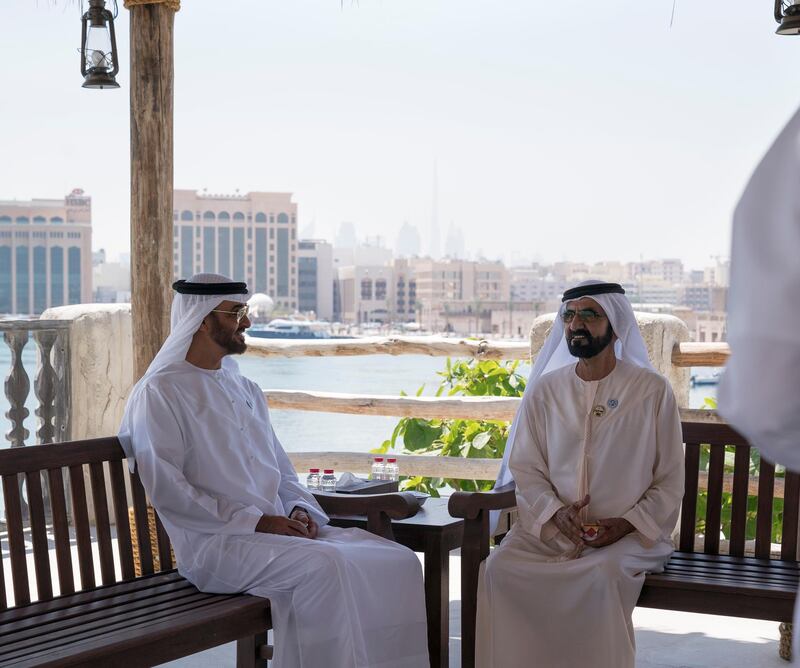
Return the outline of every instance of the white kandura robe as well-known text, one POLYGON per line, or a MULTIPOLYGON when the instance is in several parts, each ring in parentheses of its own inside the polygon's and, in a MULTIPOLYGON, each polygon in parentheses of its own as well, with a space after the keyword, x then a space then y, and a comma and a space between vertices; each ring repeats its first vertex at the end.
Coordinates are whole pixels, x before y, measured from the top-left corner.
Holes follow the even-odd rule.
POLYGON ((422 668, 428 666, 426 619, 421 565, 409 549, 358 529, 339 529, 326 526, 328 519, 314 499, 301 484, 271 425, 266 403, 259 387, 233 370, 203 370, 183 361, 170 364, 151 378, 133 407, 131 435, 138 471, 172 541, 180 573, 205 592, 244 592, 270 598, 275 639, 275 665, 279 668, 422 668), (322 527, 317 540, 254 532, 262 514, 287 516, 297 505, 306 509, 322 527))
POLYGON ((633 668, 635 644, 631 615, 647 572, 661 571, 673 549, 670 536, 676 524, 683 490, 683 452, 680 419, 674 396, 665 377, 619 359, 613 371, 600 381, 586 382, 578 377, 572 364, 541 377, 518 416, 518 435, 509 463, 516 484, 519 519, 502 543, 490 554, 482 570, 478 593, 477 664, 480 668, 578 668, 633 668), (578 558, 568 557, 574 546, 557 528, 551 518, 559 508, 583 498, 586 487, 591 496, 584 522, 624 516, 637 530, 603 549, 585 548, 578 558), (604 413, 594 416, 593 407, 602 405, 604 413))

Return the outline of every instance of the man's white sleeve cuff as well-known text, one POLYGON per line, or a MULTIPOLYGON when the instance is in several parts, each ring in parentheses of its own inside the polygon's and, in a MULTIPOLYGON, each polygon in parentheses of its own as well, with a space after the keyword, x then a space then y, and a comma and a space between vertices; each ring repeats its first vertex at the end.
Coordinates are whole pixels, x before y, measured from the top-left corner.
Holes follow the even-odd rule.
POLYGON ((305 510, 317 524, 320 527, 327 525, 329 522, 328 516, 318 508, 302 500, 297 500, 292 506, 292 508, 289 512, 291 513, 293 509, 299 507, 305 510))
POLYGON ((533 535, 542 540, 549 540, 559 531, 554 522, 550 521, 558 510, 565 506, 558 498, 553 498, 539 515, 533 524, 532 531, 533 535))
POLYGON ((233 535, 240 534, 250 534, 255 533, 256 526, 261 518, 264 514, 261 510, 254 506, 249 506, 236 512, 228 526, 230 530, 227 532, 233 535))
POLYGON ((631 523, 639 535, 640 542, 645 546, 652 546, 662 538, 662 531, 655 523, 650 516, 639 508, 634 507, 623 515, 622 517, 631 523))

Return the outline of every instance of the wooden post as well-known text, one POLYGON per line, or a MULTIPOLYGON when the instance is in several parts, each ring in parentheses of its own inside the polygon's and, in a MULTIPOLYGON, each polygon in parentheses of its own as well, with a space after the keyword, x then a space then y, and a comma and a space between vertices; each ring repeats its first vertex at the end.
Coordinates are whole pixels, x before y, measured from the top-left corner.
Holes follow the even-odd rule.
POLYGON ((173 209, 173 38, 174 8, 160 2, 156 4, 130 3, 130 113, 131 139, 131 267, 134 380, 141 378, 169 332, 170 285, 172 275, 173 209))

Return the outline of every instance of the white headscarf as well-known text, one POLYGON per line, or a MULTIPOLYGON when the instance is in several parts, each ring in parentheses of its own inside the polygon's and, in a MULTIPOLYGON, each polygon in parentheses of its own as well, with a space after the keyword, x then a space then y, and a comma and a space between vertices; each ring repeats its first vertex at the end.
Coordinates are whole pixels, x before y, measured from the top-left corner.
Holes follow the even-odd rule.
MULTIPOLYGON (((541 376, 568 365, 577 363, 578 359, 570 353, 566 341, 564 324, 561 317, 568 302, 563 302, 549 334, 533 365, 519 409, 511 426, 500 470, 495 487, 507 484, 513 479, 508 466, 510 456, 516 437, 518 422, 522 419, 527 419, 527 400, 541 376)), ((629 301, 626 296, 617 292, 587 296, 602 307, 618 340, 615 343, 615 354, 618 359, 623 359, 637 366, 655 370, 650 362, 646 346, 637 324, 635 316, 629 301)), ((605 283, 597 280, 586 280, 574 287, 590 286, 605 283)))
MULTIPOLYGON (((118 435, 132 472, 135 466, 131 436, 132 427, 131 418, 142 391, 153 377, 169 365, 185 359, 194 335, 200 327, 204 318, 223 301, 246 302, 250 295, 249 291, 245 294, 201 295, 175 293, 171 308, 170 334, 142 377, 134 386, 128 399, 118 435)), ((234 282, 229 278, 219 274, 201 273, 191 277, 188 282, 213 284, 234 282)), ((238 363, 228 355, 223 358, 222 366, 230 371, 238 373, 238 363)))

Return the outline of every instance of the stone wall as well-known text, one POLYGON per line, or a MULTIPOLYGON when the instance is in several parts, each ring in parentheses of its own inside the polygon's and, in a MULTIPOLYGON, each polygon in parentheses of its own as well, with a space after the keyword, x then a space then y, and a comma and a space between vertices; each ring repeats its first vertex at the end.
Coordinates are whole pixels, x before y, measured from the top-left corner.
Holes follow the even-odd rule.
POLYGON ((109 436, 117 433, 121 420, 126 400, 131 387, 133 374, 131 317, 129 304, 82 304, 49 309, 42 314, 41 319, 66 320, 73 321, 70 334, 71 396, 71 436, 74 440, 109 436))
MULTIPOLYGON (((674 344, 689 340, 689 330, 683 321, 673 316, 660 314, 636 313, 637 322, 642 333, 651 362, 658 371, 667 377, 671 384, 679 407, 689 407, 690 368, 672 366, 671 360, 674 344)), ((552 328, 556 313, 541 315, 534 321, 530 336, 532 359, 533 363, 552 328)))

